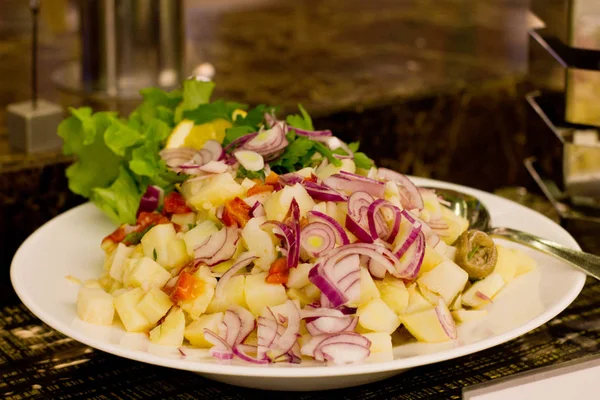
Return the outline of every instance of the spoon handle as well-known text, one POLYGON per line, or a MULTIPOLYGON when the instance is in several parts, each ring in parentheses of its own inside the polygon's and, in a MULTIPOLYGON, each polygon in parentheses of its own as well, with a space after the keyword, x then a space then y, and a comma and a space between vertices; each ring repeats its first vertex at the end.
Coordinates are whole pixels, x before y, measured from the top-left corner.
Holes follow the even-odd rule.
POLYGON ((569 248, 559 244, 528 233, 508 228, 497 227, 489 229, 487 233, 491 236, 499 237, 528 246, 554 256, 569 263, 585 272, 596 279, 600 280, 600 257, 595 255, 569 248))

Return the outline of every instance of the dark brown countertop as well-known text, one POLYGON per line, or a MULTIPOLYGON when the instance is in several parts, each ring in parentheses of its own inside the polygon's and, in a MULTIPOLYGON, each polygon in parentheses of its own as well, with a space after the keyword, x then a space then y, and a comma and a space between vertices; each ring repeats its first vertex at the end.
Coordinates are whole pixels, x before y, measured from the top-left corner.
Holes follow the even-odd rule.
MULTIPOLYGON (((268 103, 281 105, 283 113, 302 103, 315 115, 327 115, 346 111, 355 112, 468 89, 524 75, 526 54, 526 0, 437 0, 375 0, 367 2, 359 0, 304 0, 291 2, 282 0, 187 0, 186 5, 186 46, 188 71, 201 62, 211 62, 216 68, 217 95, 252 104, 268 103)), ((4 134, 4 108, 6 104, 29 99, 29 36, 30 22, 26 3, 18 0, 4 0, 0 6, 0 170, 25 168, 64 161, 53 153, 33 157, 10 152, 4 134)), ((79 100, 58 91, 50 78, 51 73, 68 62, 76 61, 78 56, 77 16, 71 1, 59 0, 43 4, 41 16, 40 39, 40 92, 42 97, 70 106, 79 100)))

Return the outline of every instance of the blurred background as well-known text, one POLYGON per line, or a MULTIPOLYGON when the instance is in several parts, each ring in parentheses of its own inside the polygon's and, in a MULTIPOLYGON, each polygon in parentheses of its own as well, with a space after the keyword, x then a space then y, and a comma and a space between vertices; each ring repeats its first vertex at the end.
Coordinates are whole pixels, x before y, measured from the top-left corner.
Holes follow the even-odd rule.
MULTIPOLYGON (((598 228, 597 199, 600 195, 600 158, 597 129, 600 122, 600 8, 595 0, 224 0, 42 0, 39 18, 38 84, 40 97, 62 108, 85 104, 126 113, 139 101, 137 90, 148 85, 172 87, 194 72, 216 81, 216 96, 256 105, 262 103, 281 105, 281 114, 293 111, 300 102, 314 116, 316 128, 329 128, 344 140, 361 140, 361 148, 379 164, 409 174, 454 182, 497 193, 540 208, 571 229, 582 243, 593 242, 598 228)), ((68 191, 64 170, 72 160, 62 155, 60 144, 38 151, 16 147, 8 129, 6 105, 31 100, 31 70, 32 20, 28 2, 21 0, 0 1, 0 263, 7 265, 17 247, 32 231, 57 214, 84 201, 68 191)))

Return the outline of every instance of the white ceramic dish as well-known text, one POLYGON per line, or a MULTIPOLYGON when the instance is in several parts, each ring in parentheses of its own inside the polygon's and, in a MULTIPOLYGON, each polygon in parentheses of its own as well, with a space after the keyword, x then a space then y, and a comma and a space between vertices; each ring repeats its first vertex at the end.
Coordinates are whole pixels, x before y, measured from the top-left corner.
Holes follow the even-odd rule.
MULTIPOLYGON (((101 239, 115 228, 93 205, 88 203, 75 208, 50 221, 30 236, 22 245, 15 256, 11 268, 11 280, 18 295, 26 306, 45 323, 68 336, 97 349, 123 357, 167 367, 196 372, 211 379, 241 386, 274 390, 319 390, 355 386, 387 378, 409 368, 455 358, 495 346, 519 336, 545 323, 566 308, 580 292, 585 282, 585 274, 549 256, 527 250, 539 263, 539 269, 510 283, 489 307, 489 315, 484 319, 459 326, 459 339, 454 342, 433 345, 416 343, 395 347, 393 361, 370 360, 366 363, 344 366, 328 366, 315 364, 254 366, 237 362, 230 364, 221 364, 209 358, 204 350, 185 351, 184 358, 176 348, 163 347, 150 344, 145 335, 126 333, 120 326, 102 327, 85 323, 77 318, 75 303, 78 285, 64 277, 70 275, 83 280, 98 277, 102 269, 103 253, 99 247, 101 239)), ((417 178, 413 178, 416 184, 450 188, 477 196, 490 209, 493 223, 534 233, 573 248, 579 248, 575 240, 562 228, 547 218, 523 206, 484 192, 452 184, 417 178)))

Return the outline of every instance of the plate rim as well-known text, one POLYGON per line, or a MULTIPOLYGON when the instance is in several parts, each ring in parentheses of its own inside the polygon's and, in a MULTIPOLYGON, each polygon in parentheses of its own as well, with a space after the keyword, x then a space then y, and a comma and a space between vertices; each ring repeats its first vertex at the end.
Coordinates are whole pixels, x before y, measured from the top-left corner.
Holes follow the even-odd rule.
MULTIPOLYGON (((586 275, 582 272, 574 269, 572 273, 579 274, 578 278, 570 289, 556 305, 537 317, 520 326, 502 334, 464 346, 456 347, 432 353, 380 362, 359 364, 299 367, 295 366, 276 367, 248 365, 234 365, 172 359, 155 354, 104 342, 90 337, 55 319, 38 305, 29 295, 18 278, 18 266, 28 245, 35 240, 41 232, 58 221, 62 217, 86 207, 95 207, 92 203, 87 202, 58 215, 38 228, 22 243, 12 259, 10 270, 10 279, 17 296, 34 315, 47 325, 66 336, 93 348, 121 357, 154 365, 200 373, 206 375, 219 375, 270 378, 286 378, 290 379, 313 378, 373 374, 397 371, 454 359, 492 348, 521 336, 551 320, 570 305, 577 297, 585 285, 586 275)), ((408 176, 418 186, 426 185, 457 190, 477 196, 493 196, 528 212, 534 212, 558 229, 568 242, 567 246, 579 250, 581 249, 575 239, 564 228, 541 213, 508 199, 477 189, 444 181, 408 176)))

